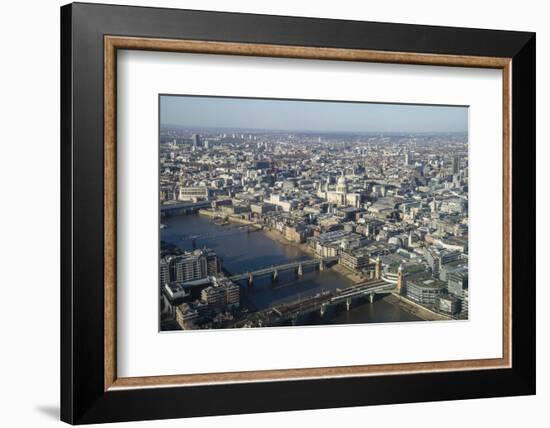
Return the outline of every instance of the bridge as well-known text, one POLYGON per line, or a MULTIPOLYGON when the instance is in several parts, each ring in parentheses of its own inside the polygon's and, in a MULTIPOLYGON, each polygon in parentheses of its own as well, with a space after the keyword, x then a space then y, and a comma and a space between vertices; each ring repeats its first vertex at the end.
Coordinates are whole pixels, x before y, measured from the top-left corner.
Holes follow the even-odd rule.
MULTIPOLYGON (((258 311, 252 314, 255 318, 259 317, 265 321, 267 326, 284 325, 284 323, 291 320, 293 324, 296 323, 297 317, 301 314, 309 313, 319 311, 322 318, 328 307, 333 307, 345 303, 346 310, 350 310, 353 299, 358 299, 362 297, 368 297, 370 303, 374 303, 374 296, 377 294, 384 294, 394 292, 396 288, 396 284, 390 283, 381 279, 374 279, 365 282, 356 284, 344 289, 328 290, 322 290, 317 294, 285 303, 258 311)), ((244 326, 247 320, 241 320, 235 326, 244 326)))
POLYGON ((339 294, 335 296, 330 299, 331 302, 336 302, 344 300, 350 298, 367 294, 369 295, 378 293, 385 292, 395 289, 396 284, 388 282, 382 279, 373 280, 355 285, 344 290, 339 294))
POLYGON ((380 279, 376 279, 361 283, 351 286, 342 290, 330 291, 325 291, 313 296, 270 308, 263 312, 267 313, 271 312, 274 315, 281 321, 290 319, 294 319, 301 313, 305 313, 319 311, 322 317, 329 306, 336 306, 345 303, 346 308, 349 312, 353 299, 364 297, 368 297, 370 303, 373 303, 375 294, 383 294, 391 292, 395 290, 396 285, 380 279))
POLYGON ((165 204, 160 206, 160 211, 161 217, 167 217, 197 212, 198 210, 211 207, 211 201, 202 201, 198 202, 185 202, 170 204, 165 204))
MULTIPOLYGON (((385 293, 395 290, 396 284, 388 282, 382 279, 378 279, 363 283, 347 288, 340 293, 329 300, 329 303, 333 304, 343 302, 345 301, 347 310, 349 310, 353 298, 358 297, 368 296, 371 304, 372 303, 376 294, 381 293, 385 293)), ((323 307, 321 307, 321 316, 324 312, 323 307)))
POLYGON ((250 286, 252 286, 255 277, 271 274, 273 281, 276 281, 280 272, 288 270, 295 270, 299 276, 302 276, 305 267, 314 266, 318 267, 320 271, 323 271, 327 263, 333 262, 338 260, 338 257, 327 257, 321 258, 298 261, 260 269, 252 272, 247 272, 230 276, 230 279, 235 282, 247 279, 250 286))

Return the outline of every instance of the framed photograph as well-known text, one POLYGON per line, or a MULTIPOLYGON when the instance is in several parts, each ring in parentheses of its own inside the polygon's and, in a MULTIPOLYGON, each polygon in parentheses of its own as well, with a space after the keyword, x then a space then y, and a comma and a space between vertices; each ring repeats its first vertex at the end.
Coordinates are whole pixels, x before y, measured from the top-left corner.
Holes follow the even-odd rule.
POLYGON ((535 37, 534 33, 75 3, 61 8, 61 190, 62 194, 61 373, 61 418, 75 424, 535 394, 535 37))

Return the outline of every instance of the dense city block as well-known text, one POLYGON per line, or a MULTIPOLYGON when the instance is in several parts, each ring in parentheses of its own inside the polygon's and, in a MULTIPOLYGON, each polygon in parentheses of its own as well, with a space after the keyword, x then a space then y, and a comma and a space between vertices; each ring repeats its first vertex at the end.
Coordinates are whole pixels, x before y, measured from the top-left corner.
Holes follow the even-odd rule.
POLYGON ((466 133, 319 133, 221 129, 191 129, 183 127, 162 127, 160 134, 160 205, 161 239, 160 269, 161 329, 231 328, 307 324, 322 324, 327 314, 367 305, 382 299, 422 320, 468 319, 468 146, 466 133), (230 255, 210 244, 229 237, 233 234, 261 234, 277 244, 295 248, 302 256, 279 263, 251 268, 227 267, 223 261, 230 255), (292 295, 292 282, 313 272, 318 277, 329 274, 347 277, 345 287, 312 289, 292 295), (169 242, 163 238, 176 223, 192 217, 198 217, 216 227, 209 234, 190 231, 178 241, 169 242), (267 290, 286 287, 284 300, 268 302, 259 308, 249 296, 260 281, 267 290))

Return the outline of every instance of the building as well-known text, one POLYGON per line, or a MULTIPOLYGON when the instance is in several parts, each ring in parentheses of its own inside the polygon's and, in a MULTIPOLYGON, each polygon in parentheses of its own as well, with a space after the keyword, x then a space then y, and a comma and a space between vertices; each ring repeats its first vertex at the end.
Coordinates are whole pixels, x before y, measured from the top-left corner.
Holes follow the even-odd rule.
POLYGON ((385 223, 382 221, 374 219, 369 219, 365 221, 365 225, 364 234, 368 237, 372 239, 378 234, 383 227, 385 223))
POLYGON ((391 197, 381 197, 374 202, 368 209, 370 215, 383 222, 394 217, 397 213, 397 209, 398 202, 395 198, 391 197))
POLYGON ((160 202, 170 201, 177 200, 177 197, 176 186, 172 185, 168 185, 170 186, 161 186, 160 191, 160 202))
POLYGON ((369 253, 361 249, 356 250, 348 251, 342 251, 340 254, 339 263, 351 270, 359 271, 366 268, 369 264, 369 253))
POLYGON ((439 275, 439 279, 443 281, 447 282, 449 273, 457 271, 461 271, 465 270, 467 272, 468 268, 468 264, 467 259, 461 259, 442 265, 440 269, 439 275))
POLYGON ((221 262, 217 255, 213 250, 205 248, 206 249, 199 249, 180 255, 167 257, 160 260, 160 268, 161 284, 177 281, 178 282, 186 282, 193 281, 211 276, 216 276, 221 270, 221 262), (166 267, 168 264, 168 279, 166 273, 166 267))
POLYGON ((375 261, 375 273, 374 275, 375 279, 381 279, 382 273, 382 263, 380 257, 377 257, 375 261))
POLYGON ((460 171, 460 156, 456 155, 454 155, 452 161, 452 173, 454 174, 458 174, 460 171))
POLYGON ((460 312, 460 300, 454 296, 450 294, 441 294, 435 298, 435 306, 437 310, 445 314, 453 316, 460 312))
POLYGON ((191 281, 203 278, 207 276, 206 267, 206 261, 200 254, 196 254, 193 252, 180 256, 176 256, 170 261, 172 274, 171 277, 174 281, 183 282, 191 281))
POLYGON ((270 198, 267 202, 273 205, 279 206, 281 210, 285 212, 289 212, 296 208, 297 204, 297 202, 293 200, 287 200, 283 198, 282 198, 280 194, 271 194, 270 198))
POLYGON ((227 215, 241 214, 246 213, 250 211, 250 207, 249 206, 246 202, 242 202, 237 200, 233 200, 231 205, 223 205, 219 207, 219 211, 224 214, 227 215))
POLYGON ((238 307, 240 304, 240 290, 239 286, 233 283, 229 284, 224 288, 226 289, 225 302, 226 306, 233 307, 238 307))
POLYGON ((160 263, 159 269, 160 285, 162 287, 171 282, 170 275, 170 263, 169 258, 161 258, 160 263))
POLYGON ((338 256, 342 250, 345 251, 349 251, 361 247, 367 243, 366 237, 353 232, 348 232, 341 230, 336 230, 330 232, 322 233, 318 236, 310 239, 309 242, 315 251, 316 254, 321 257, 331 257, 338 256))
POLYGON ((299 243, 304 243, 308 235, 308 228, 307 230, 304 224, 298 224, 293 226, 286 226, 284 229, 284 235, 287 240, 292 242, 299 243))
MULTIPOLYGON (((449 199, 442 201, 440 205, 440 211, 444 213, 453 214, 463 214, 467 213, 468 205, 467 201, 461 198, 449 198, 449 199)), ((450 226, 446 226, 446 230, 449 230, 453 231, 452 222, 450 226)))
POLYGON ((196 134, 193 134, 191 138, 192 142, 192 147, 195 148, 199 147, 201 146, 201 142, 200 135, 196 134))
POLYGON ((338 178, 336 188, 336 192, 345 194, 348 190, 347 181, 346 177, 343 175, 338 178))
POLYGON ((436 299, 445 289, 445 283, 437 279, 424 277, 424 278, 413 279, 407 281, 406 290, 406 296, 410 299, 421 304, 431 306, 435 305, 436 299))
POLYGON ((250 209, 253 214, 256 214, 256 216, 261 218, 261 217, 270 212, 271 212, 275 211, 276 207, 275 205, 268 203, 264 203, 260 202, 262 203, 256 203, 250 204, 250 209))
POLYGON ((201 300, 210 306, 219 307, 223 306, 225 299, 225 291, 223 287, 219 287, 209 286, 201 291, 201 300))
POLYGON ((164 288, 171 300, 183 298, 187 297, 191 294, 183 287, 183 284, 178 282, 173 282, 169 283, 165 283, 164 288))
POLYGON ((212 249, 206 248, 202 250, 202 255, 206 261, 206 272, 207 276, 216 276, 220 272, 222 267, 220 258, 217 255, 212 249))
POLYGON ((254 163, 254 168, 257 169, 267 169, 271 167, 271 162, 267 161, 264 160, 264 161, 259 160, 254 163))
POLYGON ((176 314, 176 321, 182 329, 192 329, 195 325, 199 318, 199 314, 197 310, 193 308, 187 303, 183 303, 178 305, 175 312, 176 314))
POLYGON ((187 201, 196 202, 204 200, 209 200, 212 194, 211 189, 206 186, 181 186, 179 190, 179 195, 178 199, 181 201, 187 201))
POLYGON ((233 204, 233 202, 231 198, 227 198, 223 199, 219 199, 212 201, 212 205, 211 205, 213 210, 220 210, 222 206, 232 206, 233 204))
POLYGON ((461 256, 460 251, 456 251, 439 248, 433 246, 428 248, 425 248, 423 254, 430 267, 432 271, 432 275, 436 278, 438 278, 440 273, 440 269, 443 264, 449 263, 458 260, 461 256))
POLYGON ((405 152, 405 156, 404 165, 409 165, 413 164, 414 159, 413 154, 410 150, 408 150, 405 152))
POLYGON ((200 299, 210 307, 221 308, 235 308, 239 306, 240 300, 240 287, 229 281, 225 282, 215 286, 210 286, 202 290, 200 299))
POLYGON ((402 294, 405 290, 405 280, 403 270, 401 264, 398 268, 397 279, 397 283, 396 290, 398 294, 402 294))
MULTIPOLYGON (((468 229, 466 225, 458 223, 451 219, 435 219, 431 221, 430 226, 435 229, 439 232, 443 234, 450 234, 456 236, 466 236, 468 229)), ((449 208, 444 208, 447 210, 449 208)))
POLYGON ((463 300, 464 296, 464 290, 468 288, 468 271, 467 266, 450 272, 446 274, 447 280, 449 293, 455 296, 461 300, 463 300))
POLYGON ((361 201, 361 194, 357 193, 349 193, 347 178, 343 175, 338 178, 335 190, 330 191, 329 188, 330 179, 327 179, 325 186, 321 185, 318 195, 323 198, 329 203, 341 207, 349 206, 359 208, 361 201))

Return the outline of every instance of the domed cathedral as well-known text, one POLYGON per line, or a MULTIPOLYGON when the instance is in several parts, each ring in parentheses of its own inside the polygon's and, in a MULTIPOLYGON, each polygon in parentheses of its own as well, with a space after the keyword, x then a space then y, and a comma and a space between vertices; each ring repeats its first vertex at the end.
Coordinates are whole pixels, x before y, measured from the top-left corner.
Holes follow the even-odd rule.
POLYGON ((346 194, 348 190, 347 185, 347 180, 343 172, 342 174, 338 179, 336 188, 336 192, 344 194, 346 194))
POLYGON ((319 192, 319 196, 325 198, 329 203, 334 204, 341 207, 346 206, 359 207, 360 201, 360 195, 356 193, 348 193, 348 182, 343 172, 342 175, 338 178, 335 190, 331 191, 328 188, 328 179, 325 192, 319 192))

